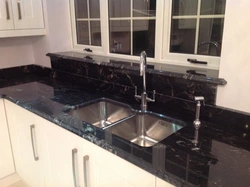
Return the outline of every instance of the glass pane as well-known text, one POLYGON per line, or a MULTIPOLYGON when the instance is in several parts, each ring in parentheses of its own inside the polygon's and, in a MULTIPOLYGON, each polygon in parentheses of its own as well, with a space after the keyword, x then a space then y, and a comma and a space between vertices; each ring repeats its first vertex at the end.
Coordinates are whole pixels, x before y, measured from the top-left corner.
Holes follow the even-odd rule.
POLYGON ((175 15, 197 15, 198 0, 173 0, 172 3, 172 14, 175 15))
POLYGON ((221 14, 225 14, 225 10, 226 0, 202 0, 201 3, 201 14, 204 15, 208 15, 221 14))
POLYGON ((109 0, 109 16, 110 18, 117 17, 130 17, 130 15, 131 5, 129 0, 109 0))
POLYGON ((88 18, 88 13, 87 4, 87 0, 75 0, 75 10, 76 18, 88 18))
POLYGON ((89 8, 90 14, 90 18, 100 18, 100 4, 99 0, 89 0, 89 2, 90 10, 89 8))
POLYGON ((137 21, 133 21, 133 55, 140 55, 141 51, 145 50, 147 54, 148 57, 154 57, 155 38, 155 20, 135 20, 137 21))
POLYGON ((133 3, 133 16, 136 17, 152 17, 156 16, 156 0, 146 0, 148 1, 142 0, 134 0, 133 3))
POLYGON ((113 21, 110 21, 110 51, 111 53, 128 54, 130 55, 131 53, 131 36, 130 21, 128 20, 117 20, 113 21))
POLYGON ((90 21, 91 37, 91 45, 97 46, 101 46, 101 30, 100 21, 90 21))
POLYGON ((205 55, 216 56, 220 56, 221 50, 222 39, 223 35, 223 31, 224 19, 218 18, 214 18, 216 19, 200 19, 199 37, 199 41, 198 54, 205 55))
POLYGON ((88 22, 86 21, 76 21, 76 25, 77 29, 76 27, 77 35, 77 42, 78 44, 82 44, 89 45, 89 37, 88 22))
POLYGON ((181 53, 194 54, 195 41, 196 25, 196 19, 174 19, 176 20, 172 20, 171 32, 170 47, 170 52, 181 53))

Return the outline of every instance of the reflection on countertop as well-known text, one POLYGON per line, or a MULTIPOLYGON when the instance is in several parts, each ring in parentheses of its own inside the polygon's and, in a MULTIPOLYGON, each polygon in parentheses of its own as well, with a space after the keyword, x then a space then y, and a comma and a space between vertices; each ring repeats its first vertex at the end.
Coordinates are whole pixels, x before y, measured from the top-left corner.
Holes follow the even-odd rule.
MULTIPOLYGON (((74 119, 62 111, 65 107, 83 103, 100 97, 104 97, 126 103, 135 109, 140 107, 137 101, 112 95, 86 87, 82 87, 48 77, 29 74, 16 78, 4 80, 0 83, 0 92, 1 96, 34 113, 86 139, 147 171, 177 186, 238 186, 245 187, 250 186, 250 138, 248 129, 244 129, 245 123, 250 123, 250 116, 219 109, 212 109, 209 107, 202 109, 210 111, 210 115, 219 116, 215 124, 214 118, 209 119, 205 117, 201 118, 202 124, 200 131, 199 143, 200 151, 191 151, 194 130, 192 124, 193 115, 190 118, 190 112, 187 108, 186 113, 180 109, 177 101, 164 105, 152 104, 149 110, 160 111, 162 114, 185 121, 187 126, 152 147, 147 148, 138 146, 130 142, 111 134, 107 131, 103 131, 89 124, 78 119, 74 119), (227 115, 232 117, 237 121, 231 121, 230 126, 227 126, 227 115), (171 109, 167 110, 166 105, 171 109)), ((189 108, 188 103, 182 101, 183 107, 189 108)))

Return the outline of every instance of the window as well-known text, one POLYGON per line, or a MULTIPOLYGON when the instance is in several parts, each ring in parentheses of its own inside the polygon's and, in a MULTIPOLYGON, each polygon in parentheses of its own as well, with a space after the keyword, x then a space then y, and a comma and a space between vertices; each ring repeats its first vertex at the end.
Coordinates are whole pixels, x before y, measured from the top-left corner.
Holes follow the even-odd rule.
POLYGON ((74 14, 72 21, 72 24, 74 28, 75 26, 75 31, 73 37, 74 43, 78 45, 89 46, 102 46, 101 22, 100 11, 100 4, 99 0, 75 0, 71 10, 74 14))
POLYGON ((141 51, 145 50, 151 61, 162 63, 178 64, 188 66, 194 66, 186 59, 197 59, 197 61, 204 61, 208 62, 207 67, 214 69, 219 67, 220 56, 222 43, 224 19, 225 12, 226 0, 132 0, 71 0, 72 24, 73 31, 74 49, 81 49, 89 48, 94 52, 98 52, 108 56, 119 57, 131 59, 137 59, 141 51))
POLYGON ((129 0, 109 0, 109 23, 110 53, 126 54, 131 55, 139 55, 142 50, 146 50, 148 57, 154 57, 155 36, 156 4, 156 0, 129 0))

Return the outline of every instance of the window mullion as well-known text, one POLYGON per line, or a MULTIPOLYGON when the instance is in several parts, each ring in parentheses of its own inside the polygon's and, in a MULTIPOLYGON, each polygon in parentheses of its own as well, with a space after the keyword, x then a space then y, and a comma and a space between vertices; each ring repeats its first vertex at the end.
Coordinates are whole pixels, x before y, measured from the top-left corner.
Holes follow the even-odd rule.
POLYGON ((155 22, 156 20, 155 33, 155 59, 159 61, 162 58, 163 46, 165 43, 162 39, 163 35, 164 15, 164 0, 158 0, 157 3, 156 11, 156 15, 155 22))
POLYGON ((164 24, 163 25, 163 39, 162 46, 163 44, 162 51, 162 58, 166 59, 168 57, 170 49, 171 31, 171 23, 172 5, 172 1, 170 0, 166 0, 165 3, 164 7, 163 20, 164 24))
POLYGON ((199 34, 200 20, 201 5, 201 0, 198 0, 198 3, 197 10, 198 8, 197 13, 197 17, 196 28, 195 41, 195 45, 194 54, 197 54, 198 52, 198 48, 199 34))
POLYGON ((102 43, 103 53, 107 55, 109 54, 109 28, 108 11, 108 0, 100 0, 100 5, 101 9, 100 10, 101 26, 101 31, 102 43))
POLYGON ((89 38, 89 45, 92 45, 91 37, 91 33, 90 22, 90 7, 89 0, 87 0, 87 4, 88 18, 88 24, 89 38))
POLYGON ((130 0, 130 28, 131 34, 130 38, 131 36, 130 44, 131 46, 130 47, 131 49, 130 54, 133 55, 133 0, 130 0))

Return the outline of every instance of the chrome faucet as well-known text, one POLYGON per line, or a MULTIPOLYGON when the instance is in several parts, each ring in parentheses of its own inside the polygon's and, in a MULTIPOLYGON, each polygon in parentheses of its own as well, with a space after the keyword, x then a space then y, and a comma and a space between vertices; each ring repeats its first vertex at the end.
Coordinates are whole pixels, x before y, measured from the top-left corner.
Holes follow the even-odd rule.
POLYGON ((202 96, 195 96, 194 98, 196 102, 197 100, 196 108, 196 112, 195 119, 193 123, 195 129, 194 140, 191 142, 193 142, 195 147, 191 150, 199 150, 198 146, 197 148, 198 142, 198 131, 201 125, 200 118, 200 112, 201 102, 203 102, 204 107, 205 105, 204 97, 202 96))
POLYGON ((142 111, 146 111, 147 109, 147 102, 155 102, 155 93, 156 93, 154 89, 153 94, 153 99, 147 97, 146 88, 146 76, 147 64, 146 59, 147 55, 145 51, 142 51, 140 55, 140 76, 143 76, 143 90, 140 96, 139 94, 138 96, 137 91, 137 86, 135 86, 135 98, 137 99, 141 99, 141 109, 142 111))

